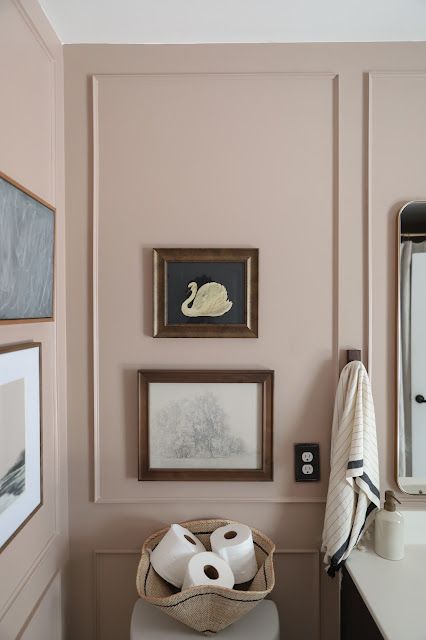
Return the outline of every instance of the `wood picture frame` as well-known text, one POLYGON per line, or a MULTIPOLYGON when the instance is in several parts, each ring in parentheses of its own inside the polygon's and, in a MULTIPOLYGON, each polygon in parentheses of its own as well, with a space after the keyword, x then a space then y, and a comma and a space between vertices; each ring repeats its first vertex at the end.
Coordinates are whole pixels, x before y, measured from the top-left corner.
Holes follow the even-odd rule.
POLYGON ((139 370, 138 375, 139 422, 138 464, 138 479, 142 481, 171 480, 206 481, 273 481, 273 393, 274 371, 267 370, 139 370))
POLYGON ((41 343, 37 342, 0 346, 0 411, 2 418, 0 422, 0 440, 2 444, 0 456, 0 553, 28 522, 43 504, 43 482, 41 372, 41 343))
POLYGON ((0 171, 0 226, 2 230, 0 237, 0 254, 2 258, 2 269, 0 275, 0 288, 2 292, 0 300, 0 324, 47 322, 54 320, 55 249, 55 219, 56 209, 44 200, 5 174, 0 171))
POLYGON ((197 337, 258 338, 258 249, 217 249, 163 248, 153 250, 153 338, 174 337, 193 338, 197 337))

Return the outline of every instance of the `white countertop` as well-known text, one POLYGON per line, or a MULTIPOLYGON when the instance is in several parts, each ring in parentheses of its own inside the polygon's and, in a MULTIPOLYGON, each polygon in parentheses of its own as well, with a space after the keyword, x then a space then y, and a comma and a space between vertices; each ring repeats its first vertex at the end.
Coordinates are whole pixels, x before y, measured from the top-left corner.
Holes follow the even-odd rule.
POLYGON ((426 544, 412 544, 405 546, 405 558, 399 561, 392 561, 381 558, 371 549, 364 551, 354 550, 351 554, 345 565, 356 586, 385 640, 426 640, 426 544))

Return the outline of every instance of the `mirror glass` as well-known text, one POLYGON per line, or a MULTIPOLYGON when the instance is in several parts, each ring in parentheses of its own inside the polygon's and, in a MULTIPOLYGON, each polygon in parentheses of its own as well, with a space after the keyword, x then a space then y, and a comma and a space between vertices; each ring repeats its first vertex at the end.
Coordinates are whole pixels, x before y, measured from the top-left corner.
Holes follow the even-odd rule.
POLYGON ((411 494, 426 494, 426 202, 409 202, 401 209, 398 219, 398 369, 397 383, 398 403, 398 441, 397 478, 400 489, 411 494))

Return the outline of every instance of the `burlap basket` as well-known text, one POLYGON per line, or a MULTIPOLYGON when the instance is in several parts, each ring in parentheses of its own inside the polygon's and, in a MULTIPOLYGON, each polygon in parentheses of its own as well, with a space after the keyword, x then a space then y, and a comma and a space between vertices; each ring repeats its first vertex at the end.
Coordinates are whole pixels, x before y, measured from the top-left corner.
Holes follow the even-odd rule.
MULTIPOLYGON (((236 589, 230 589, 222 587, 200 586, 180 591, 161 578, 154 570, 150 562, 150 554, 169 529, 165 528, 150 536, 143 545, 141 559, 137 571, 136 584, 139 596, 163 611, 163 612, 197 631, 206 635, 213 635, 235 622, 251 610, 270 593, 274 586, 275 580, 273 562, 274 545, 269 538, 256 529, 252 529, 258 567, 258 572, 251 582, 236 589)), ((198 537, 207 550, 211 550, 210 543, 210 535, 216 528, 233 523, 232 520, 196 520, 179 523, 198 537)))

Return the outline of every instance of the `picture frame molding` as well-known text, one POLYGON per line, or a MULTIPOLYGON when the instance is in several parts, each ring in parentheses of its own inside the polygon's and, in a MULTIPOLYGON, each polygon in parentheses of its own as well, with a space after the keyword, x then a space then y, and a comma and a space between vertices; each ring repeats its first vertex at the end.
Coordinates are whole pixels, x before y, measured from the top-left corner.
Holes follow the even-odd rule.
POLYGON ((153 338, 167 337, 194 338, 208 337, 239 338, 258 338, 258 296, 259 250, 255 248, 209 248, 153 248, 153 338), (167 262, 245 262, 245 293, 246 301, 245 324, 209 324, 205 323, 201 324, 167 324, 167 266, 167 262))
POLYGON ((4 550, 28 523, 36 513, 40 510, 44 503, 43 474, 43 416, 42 393, 42 342, 34 342, 12 343, 14 344, 0 346, 0 356, 6 353, 10 353, 26 349, 38 348, 39 362, 38 370, 39 392, 39 439, 40 473, 39 477, 40 487, 40 501, 8 538, 0 547, 0 555, 4 550))
POLYGON ((270 370, 177 370, 171 369, 157 370, 138 370, 138 481, 273 481, 273 405, 274 371, 270 370), (149 453, 149 383, 199 383, 201 382, 220 383, 262 383, 262 463, 260 469, 202 469, 184 468, 178 469, 168 468, 154 469, 150 467, 149 453))

